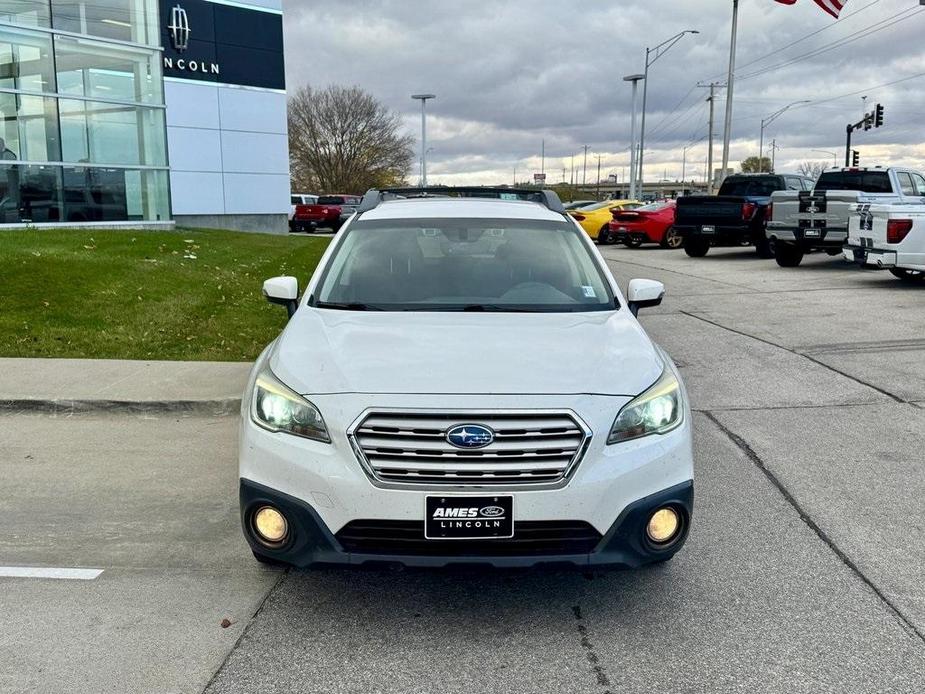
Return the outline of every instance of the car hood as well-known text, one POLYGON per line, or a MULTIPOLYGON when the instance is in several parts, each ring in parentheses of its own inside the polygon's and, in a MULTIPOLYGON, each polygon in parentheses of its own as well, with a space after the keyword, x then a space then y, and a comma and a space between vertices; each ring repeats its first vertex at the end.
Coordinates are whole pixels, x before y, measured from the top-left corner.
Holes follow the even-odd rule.
POLYGON ((361 312, 316 309, 303 306, 298 310, 270 352, 269 365, 276 376, 299 394, 364 393, 464 394, 592 394, 636 396, 658 380, 664 365, 653 343, 628 310, 583 313, 361 312))

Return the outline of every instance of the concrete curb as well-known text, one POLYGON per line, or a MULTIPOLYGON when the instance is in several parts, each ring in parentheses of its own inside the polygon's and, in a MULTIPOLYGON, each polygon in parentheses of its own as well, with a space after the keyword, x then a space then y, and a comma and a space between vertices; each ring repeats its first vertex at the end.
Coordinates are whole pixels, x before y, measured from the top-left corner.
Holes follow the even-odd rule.
POLYGON ((179 414, 207 416, 224 416, 240 412, 241 398, 225 398, 208 400, 176 400, 129 401, 121 400, 82 400, 14 399, 0 399, 0 412, 19 412, 47 414, 164 414, 168 415, 179 414))

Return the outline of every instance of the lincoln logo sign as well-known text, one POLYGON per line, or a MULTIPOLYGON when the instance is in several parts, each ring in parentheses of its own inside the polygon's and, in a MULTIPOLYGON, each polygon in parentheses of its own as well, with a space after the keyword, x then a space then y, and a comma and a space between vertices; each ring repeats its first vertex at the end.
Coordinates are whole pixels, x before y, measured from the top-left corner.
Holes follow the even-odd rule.
POLYGON ((187 12, 179 5, 172 7, 168 28, 173 46, 176 51, 181 53, 185 51, 188 47, 190 32, 188 17, 187 12))
MULTIPOLYGON (((172 46, 177 53, 184 53, 188 48, 191 31, 187 11, 178 4, 171 9, 170 16, 170 21, 167 27, 172 46)), ((218 63, 208 61, 164 56, 163 60, 164 68, 170 70, 174 69, 194 73, 218 75, 220 71, 218 63)))

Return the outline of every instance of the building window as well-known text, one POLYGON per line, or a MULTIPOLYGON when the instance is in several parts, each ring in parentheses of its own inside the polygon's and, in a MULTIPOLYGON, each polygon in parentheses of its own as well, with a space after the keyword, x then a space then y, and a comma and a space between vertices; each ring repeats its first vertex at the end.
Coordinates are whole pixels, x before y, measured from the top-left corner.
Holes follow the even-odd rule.
POLYGON ((159 45, 158 0, 51 0, 52 25, 55 29, 86 35, 153 46, 159 45))
POLYGON ((22 94, 0 92, 0 162, 20 160, 35 162, 60 161, 60 150, 56 99, 22 94))
POLYGON ((0 21, 27 26, 49 27, 50 23, 50 9, 48 0, 0 0, 0 21))
POLYGON ((40 92, 55 92, 53 73, 52 48, 51 38, 48 34, 26 30, 0 26, 0 88, 40 92))
POLYGON ((58 91, 63 94, 97 98, 159 104, 163 102, 162 76, 159 55, 151 50, 137 49, 87 39, 58 36, 55 40, 55 53, 58 91))
POLYGON ((129 165, 166 166, 164 111, 160 109, 91 101, 59 99, 62 148, 62 161, 71 162, 129 165))

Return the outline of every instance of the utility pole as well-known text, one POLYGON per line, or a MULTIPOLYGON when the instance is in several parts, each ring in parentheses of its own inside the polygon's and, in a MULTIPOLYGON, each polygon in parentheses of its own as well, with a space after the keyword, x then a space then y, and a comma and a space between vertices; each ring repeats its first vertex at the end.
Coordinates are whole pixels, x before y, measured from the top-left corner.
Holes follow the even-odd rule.
POLYGON ((599 200, 600 196, 601 174, 601 156, 599 153, 597 156, 597 184, 596 196, 599 200))
POLYGON ((585 186, 587 182, 586 183, 587 165, 587 158, 589 147, 588 145, 584 145, 584 157, 583 170, 582 185, 585 186))
POLYGON ((708 185, 707 190, 708 194, 713 194, 713 160, 714 138, 714 116, 715 94, 716 83, 711 82, 709 86, 710 90, 710 95, 707 99, 709 103, 708 138, 708 155, 707 159, 708 175, 708 185))
POLYGON ((776 151, 780 149, 776 144, 776 139, 772 139, 771 148, 772 159, 771 166, 771 173, 773 173, 775 169, 776 151))
POLYGON ((732 120, 733 97, 737 31, 738 7, 739 0, 733 0, 733 12, 731 30, 730 52, 726 88, 725 120, 721 178, 725 178, 728 166, 732 120))
POLYGON ((541 174, 545 174, 545 139, 542 139, 541 148, 541 174))

